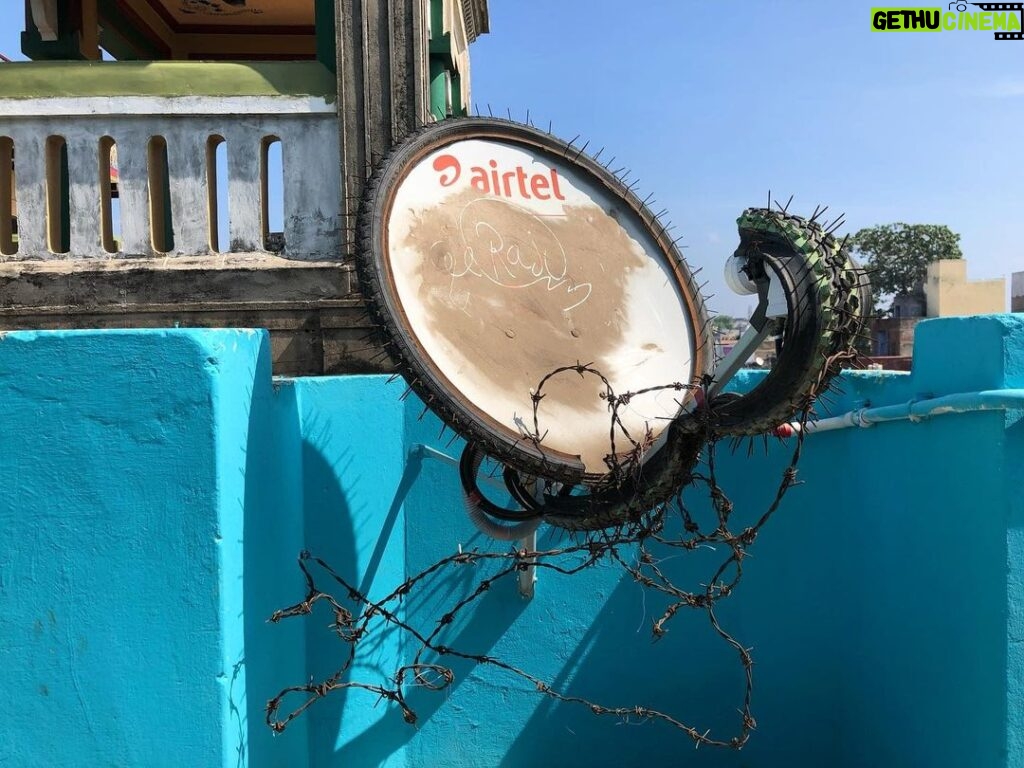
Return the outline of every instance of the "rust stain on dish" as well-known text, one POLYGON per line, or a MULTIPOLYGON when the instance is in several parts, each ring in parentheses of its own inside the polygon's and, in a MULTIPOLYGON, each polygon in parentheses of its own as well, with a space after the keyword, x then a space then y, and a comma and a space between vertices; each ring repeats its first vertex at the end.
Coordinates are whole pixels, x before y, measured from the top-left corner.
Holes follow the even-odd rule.
MULTIPOLYGON (((432 333, 440 335, 472 369, 481 372, 495 388, 511 393, 522 406, 520 415, 528 418, 531 412, 530 390, 551 370, 580 361, 612 374, 613 363, 607 356, 621 345, 628 318, 622 310, 629 305, 626 289, 631 271, 645 266, 637 245, 615 219, 596 206, 564 207, 564 215, 544 218, 512 202, 464 192, 415 217, 404 246, 424 256, 415 267, 420 279, 419 298, 428 313, 432 333)), ((602 388, 597 379, 566 375, 548 385, 541 413, 569 408, 607 420, 607 408, 598 395, 602 388)), ((602 446, 582 447, 585 453, 608 452, 607 436, 602 446)))

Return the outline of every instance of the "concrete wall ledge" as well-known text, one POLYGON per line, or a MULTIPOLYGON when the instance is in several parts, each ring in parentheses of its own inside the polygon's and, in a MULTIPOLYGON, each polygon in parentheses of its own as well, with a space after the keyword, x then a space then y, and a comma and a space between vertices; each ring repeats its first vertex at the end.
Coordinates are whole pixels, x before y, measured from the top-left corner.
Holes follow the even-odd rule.
POLYGON ((368 341, 371 328, 362 298, 356 291, 352 264, 339 261, 301 261, 268 254, 220 254, 211 256, 158 259, 95 259, 0 262, 0 330, 89 328, 264 327, 270 331, 275 373, 282 375, 313 375, 391 371, 389 363, 379 360, 380 348, 368 341))
POLYGON ((352 265, 338 260, 297 260, 264 253, 226 253, 203 256, 177 256, 168 258, 103 258, 55 260, 12 260, 0 263, 0 312, 6 314, 26 310, 50 312, 90 311, 105 306, 138 308, 142 305, 191 304, 202 306, 208 301, 277 305, 348 301, 353 300, 352 265))
MULTIPOLYGON (((411 690, 416 727, 372 692, 337 690, 275 737, 263 722, 264 706, 282 687, 327 679, 346 658, 327 611, 273 625, 266 618, 306 594, 295 556, 311 549, 373 600, 458 548, 506 552, 509 544, 482 539, 462 513, 456 469, 432 456, 460 453, 413 397, 402 402, 403 383, 379 375, 272 379, 268 335, 260 331, 170 329, 0 333, 0 595, 0 692, 10 704, 0 736, 0 754, 13 765, 268 768, 484 766, 587 768, 644 764, 694 768, 899 766, 1017 768, 1024 758, 1024 411, 973 412, 812 435, 805 444, 796 485, 754 544, 739 586, 715 616, 754 655, 753 738, 741 752, 700 748, 664 724, 597 718, 585 707, 553 702, 499 670, 455 662, 455 683, 441 692, 411 690)), ((542 571, 532 601, 522 599, 515 580, 500 580, 445 630, 445 645, 502 659, 573 695, 610 705, 653 707, 726 739, 736 732, 744 679, 733 648, 721 642, 701 612, 680 612, 664 638, 652 644, 649 624, 666 606, 611 565, 568 576, 542 571)), ((955 393, 1024 388, 1024 317, 986 316, 921 322, 912 373, 844 373, 831 403, 833 413, 955 393)), ((737 525, 753 523, 771 502, 793 443, 773 440, 766 451, 718 452, 718 479, 734 504, 737 525)), ((402 621, 425 631, 492 572, 480 562, 468 570, 439 571, 397 607, 402 621)), ((385 627, 359 648, 353 676, 379 682, 412 657, 408 639, 385 627)), ((654 556, 671 580, 696 588, 715 570, 723 554, 703 550, 654 556)), ((700 492, 686 497, 696 519, 716 519, 700 492)), ((558 547, 564 534, 543 527, 539 544, 558 547)), ((752 387, 759 375, 745 372, 737 384, 752 387)))

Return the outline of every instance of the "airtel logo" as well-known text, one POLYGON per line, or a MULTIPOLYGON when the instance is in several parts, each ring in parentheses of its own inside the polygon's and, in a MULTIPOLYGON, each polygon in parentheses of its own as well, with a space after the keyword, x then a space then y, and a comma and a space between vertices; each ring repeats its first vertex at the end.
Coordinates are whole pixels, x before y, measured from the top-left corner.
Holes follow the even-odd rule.
MULTIPOLYGON (((480 166, 469 166, 469 185, 481 192, 499 197, 545 200, 555 199, 563 201, 566 199, 560 189, 560 179, 556 169, 552 168, 542 173, 529 173, 521 165, 509 170, 500 169, 496 160, 487 161, 487 168, 480 166)), ((450 154, 442 154, 435 158, 432 164, 433 169, 440 174, 438 179, 441 186, 448 187, 457 183, 462 176, 463 168, 458 158, 450 154)))

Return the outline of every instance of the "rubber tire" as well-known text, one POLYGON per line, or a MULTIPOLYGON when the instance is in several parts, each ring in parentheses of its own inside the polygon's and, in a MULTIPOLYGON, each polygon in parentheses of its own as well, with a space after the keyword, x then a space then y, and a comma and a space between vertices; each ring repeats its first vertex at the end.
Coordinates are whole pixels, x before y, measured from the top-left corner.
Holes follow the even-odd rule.
MULTIPOLYGON (((545 494, 543 502, 534 512, 543 515, 545 522, 567 530, 580 531, 601 530, 639 521, 645 513, 672 499, 684 485, 688 484, 704 443, 703 437, 682 428, 679 422, 674 422, 669 426, 665 445, 641 466, 639 475, 626 478, 620 485, 580 496, 545 494)), ((526 490, 521 487, 514 489, 515 496, 526 490)))
POLYGON ((408 385, 431 410, 459 435, 479 445, 487 455, 523 473, 573 485, 598 482, 601 476, 586 473, 580 460, 560 454, 558 463, 528 440, 512 438, 449 392, 436 371, 422 361, 424 356, 412 334, 394 320, 401 315, 393 294, 381 282, 386 279, 385 214, 403 174, 417 159, 450 142, 465 138, 487 138, 518 142, 562 160, 569 160, 594 183, 622 201, 640 220, 677 274, 680 289, 687 301, 693 333, 694 363, 694 383, 709 373, 714 359, 709 319, 700 290, 675 243, 655 215, 621 181, 591 157, 542 130, 497 118, 454 118, 423 127, 397 146, 379 166, 367 184, 358 219, 358 246, 355 263, 360 289, 366 300, 371 317, 379 329, 379 339, 408 385))
POLYGON ((738 253, 764 265, 782 285, 788 305, 788 315, 784 325, 782 349, 775 364, 760 383, 747 393, 717 398, 710 403, 712 428, 717 435, 750 436, 767 433, 791 419, 826 387, 840 367, 829 364, 832 356, 850 346, 862 330, 871 296, 870 286, 863 270, 859 269, 847 252, 818 226, 798 217, 775 211, 752 209, 744 212, 770 215, 800 228, 809 242, 816 243, 822 265, 817 272, 806 254, 787 237, 775 232, 755 231, 741 227, 738 253))
MULTIPOLYGON (((459 463, 459 475, 467 505, 471 504, 489 516, 505 522, 519 523, 534 520, 542 516, 537 510, 537 504, 529 500, 529 493, 519 484, 509 490, 514 499, 523 509, 519 510, 507 509, 496 504, 486 497, 479 487, 477 476, 481 462, 485 454, 478 445, 472 442, 467 442, 463 449, 459 463)), ((508 468, 506 468, 506 482, 509 478, 508 468)))

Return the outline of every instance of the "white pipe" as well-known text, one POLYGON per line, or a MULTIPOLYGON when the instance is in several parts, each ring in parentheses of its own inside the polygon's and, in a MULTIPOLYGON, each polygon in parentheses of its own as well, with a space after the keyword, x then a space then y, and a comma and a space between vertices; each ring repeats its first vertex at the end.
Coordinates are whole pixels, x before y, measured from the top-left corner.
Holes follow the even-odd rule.
MULTIPOLYGON (((908 420, 914 422, 945 414, 1001 410, 1024 410, 1024 389, 1003 389, 951 394, 937 397, 915 399, 896 405, 857 409, 838 416, 807 422, 804 428, 805 433, 828 431, 853 427, 867 428, 879 423, 908 420)), ((792 422, 776 428, 775 435, 788 438, 801 430, 800 422, 792 422)))

